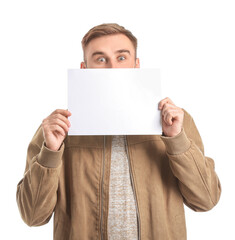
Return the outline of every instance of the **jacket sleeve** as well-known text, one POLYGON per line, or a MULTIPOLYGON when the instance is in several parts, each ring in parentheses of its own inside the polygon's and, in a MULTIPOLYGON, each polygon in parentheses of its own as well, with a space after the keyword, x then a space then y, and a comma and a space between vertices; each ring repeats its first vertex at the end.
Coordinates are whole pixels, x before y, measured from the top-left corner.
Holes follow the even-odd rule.
POLYGON ((28 147, 27 155, 27 159, 25 171, 23 179, 18 183, 17 188, 16 198, 19 210, 22 218, 27 225, 32 226, 39 226, 47 223, 50 219, 57 201, 57 191, 60 171, 61 167, 63 150, 64 150, 64 142, 58 151, 52 151, 45 146, 41 125, 36 132, 33 138, 28 147))
POLYGON ((202 141, 198 131, 194 122, 190 115, 184 110, 184 121, 183 128, 180 134, 174 137, 161 137, 165 144, 167 153, 172 171, 175 176, 178 180, 178 185, 186 205, 195 211, 205 211, 209 210, 215 206, 219 200, 221 192, 221 188, 219 180, 215 172, 214 162, 211 158, 204 156, 204 149, 202 141))

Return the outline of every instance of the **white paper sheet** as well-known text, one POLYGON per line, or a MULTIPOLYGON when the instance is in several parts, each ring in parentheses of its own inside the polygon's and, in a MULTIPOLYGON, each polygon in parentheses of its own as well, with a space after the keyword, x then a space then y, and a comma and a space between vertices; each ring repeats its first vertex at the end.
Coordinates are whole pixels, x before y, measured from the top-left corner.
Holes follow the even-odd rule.
POLYGON ((150 69, 110 68, 108 69, 72 69, 68 70, 68 110, 73 114, 69 118, 71 125, 68 135, 154 135, 161 134, 162 130, 160 116, 160 112, 158 109, 158 104, 161 99, 161 92, 160 69, 150 69))

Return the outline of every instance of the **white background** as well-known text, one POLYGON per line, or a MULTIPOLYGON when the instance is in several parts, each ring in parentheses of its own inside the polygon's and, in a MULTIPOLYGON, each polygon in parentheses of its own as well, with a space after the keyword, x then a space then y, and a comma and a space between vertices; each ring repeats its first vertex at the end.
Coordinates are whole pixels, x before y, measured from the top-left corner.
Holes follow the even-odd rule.
POLYGON ((16 186, 23 176, 25 165, 27 147, 34 133, 43 119, 57 108, 67 108, 67 68, 79 68, 82 57, 82 52, 80 43, 83 36, 92 26, 107 22, 116 22, 130 30, 139 39, 138 55, 140 59, 142 68, 153 67, 161 68, 165 96, 169 96, 177 105, 187 110, 194 118, 203 140, 206 154, 215 160, 216 171, 220 178, 223 190, 221 198, 217 206, 209 212, 203 213, 195 213, 185 206, 188 236, 188 240, 229 239, 235 239, 234 224, 235 207, 234 140, 235 129, 234 122, 235 118, 234 109, 235 53, 235 14, 234 0, 229 0, 165 1, 138 1, 134 0, 102 1, 42 0, 38 1, 30 0, 3 0, 0 4, 0 60, 1 146, 1 162, 0 187, 1 239, 52 239, 53 227, 51 222, 44 226, 31 228, 24 224, 20 217, 15 200, 16 186))

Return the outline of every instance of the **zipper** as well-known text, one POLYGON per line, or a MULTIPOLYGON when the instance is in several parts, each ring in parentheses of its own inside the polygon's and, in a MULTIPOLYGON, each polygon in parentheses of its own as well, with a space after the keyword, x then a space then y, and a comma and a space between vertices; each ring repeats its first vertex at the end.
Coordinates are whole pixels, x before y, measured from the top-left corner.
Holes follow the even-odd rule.
POLYGON ((103 161, 103 171, 102 175, 101 190, 101 221, 100 225, 101 235, 101 240, 103 240, 103 232, 102 228, 103 216, 103 185, 104 177, 105 161, 105 135, 104 137, 104 146, 103 161))
POLYGON ((137 218, 138 232, 138 240, 140 240, 140 222, 139 211, 137 203, 136 190, 135 192, 133 177, 130 163, 129 154, 128 148, 126 134, 125 137, 125 143, 127 154, 128 161, 129 165, 129 168, 131 183, 134 195, 135 202, 137 214, 137 218))

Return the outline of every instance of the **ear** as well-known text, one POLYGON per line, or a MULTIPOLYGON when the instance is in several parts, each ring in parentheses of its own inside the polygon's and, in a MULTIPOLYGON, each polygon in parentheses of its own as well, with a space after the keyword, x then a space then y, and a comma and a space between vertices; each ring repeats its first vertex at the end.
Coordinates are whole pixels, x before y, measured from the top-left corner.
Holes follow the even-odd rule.
POLYGON ((140 68, 140 63, 139 58, 136 58, 135 62, 136 60, 136 64, 135 68, 140 68))
POLYGON ((86 69, 86 67, 85 62, 81 62, 80 67, 82 69, 86 69))

